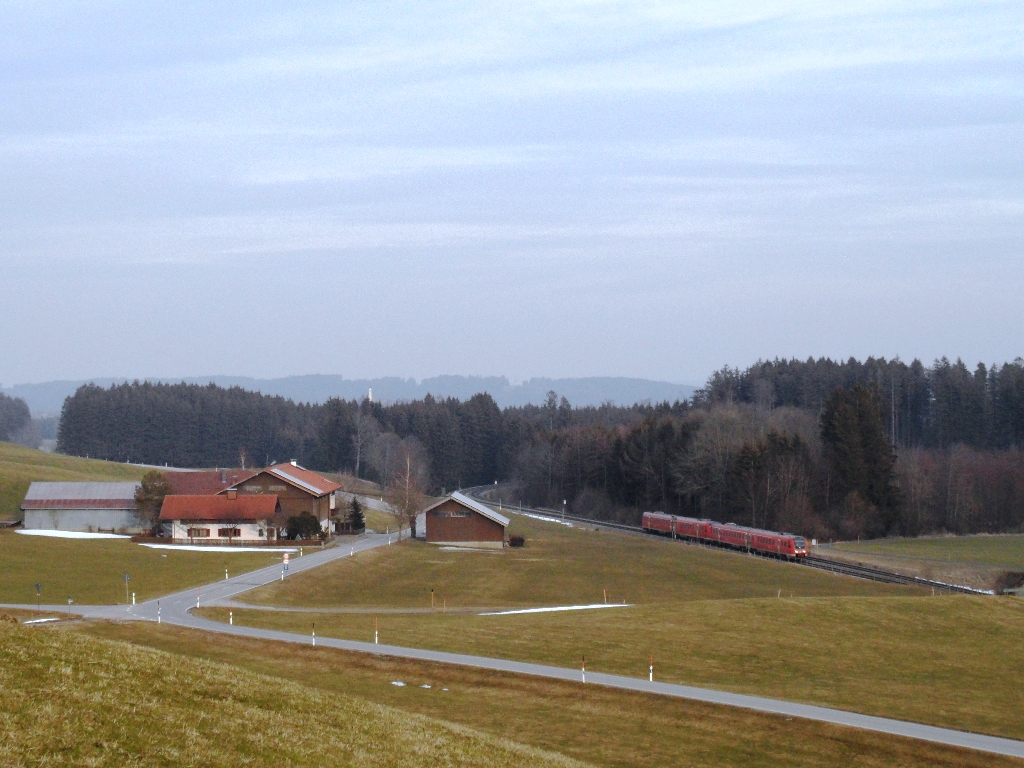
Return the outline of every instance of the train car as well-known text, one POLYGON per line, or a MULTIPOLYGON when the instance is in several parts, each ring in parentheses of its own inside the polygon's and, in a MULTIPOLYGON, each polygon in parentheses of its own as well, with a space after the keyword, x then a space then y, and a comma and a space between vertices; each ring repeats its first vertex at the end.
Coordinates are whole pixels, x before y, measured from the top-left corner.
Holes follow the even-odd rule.
POLYGON ((686 517, 677 517, 675 520, 675 533, 678 538, 693 539, 700 539, 701 531, 702 524, 708 522, 686 517))
POLYGON ((807 555, 805 538, 793 534, 759 530, 752 530, 750 548, 758 553, 791 559, 798 559, 807 555))
POLYGON ((724 524, 686 517, 678 517, 659 512, 644 512, 642 516, 642 527, 645 532, 691 540, 767 555, 797 560, 807 555, 806 540, 800 536, 740 526, 733 523, 724 524))
POLYGON ((671 536, 673 532, 673 517, 664 513, 656 512, 644 512, 642 516, 642 525, 644 532, 671 536))
POLYGON ((750 533, 749 529, 733 524, 716 524, 712 524, 712 531, 714 540, 723 545, 735 548, 744 549, 749 549, 750 543, 750 533))

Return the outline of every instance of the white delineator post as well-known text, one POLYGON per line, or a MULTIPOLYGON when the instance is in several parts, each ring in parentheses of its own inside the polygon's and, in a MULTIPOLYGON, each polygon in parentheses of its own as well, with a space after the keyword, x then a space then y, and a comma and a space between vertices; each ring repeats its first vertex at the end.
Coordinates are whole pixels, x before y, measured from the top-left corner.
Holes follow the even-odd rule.
POLYGON ((157 615, 159 625, 161 622, 161 609, 160 602, 158 599, 158 617, 157 615))
POLYGON ((653 683, 653 654, 652 654, 650 659, 649 676, 649 681, 653 683))
POLYGON ((132 592, 132 604, 133 606, 136 605, 136 599, 135 592, 132 592))
POLYGON ((315 622, 313 622, 312 627, 312 644, 315 648, 316 643, 315 626, 315 622))
POLYGON ((374 639, 375 644, 379 644, 378 624, 378 620, 376 616, 375 619, 375 641, 374 639))
POLYGON ((229 611, 229 625, 233 625, 233 611, 229 611))
POLYGON ((583 655, 582 660, 582 665, 581 678, 583 683, 585 683, 585 655, 583 655))
POLYGON ((200 606, 201 589, 200 587, 197 591, 197 599, 196 608, 199 608, 200 606))

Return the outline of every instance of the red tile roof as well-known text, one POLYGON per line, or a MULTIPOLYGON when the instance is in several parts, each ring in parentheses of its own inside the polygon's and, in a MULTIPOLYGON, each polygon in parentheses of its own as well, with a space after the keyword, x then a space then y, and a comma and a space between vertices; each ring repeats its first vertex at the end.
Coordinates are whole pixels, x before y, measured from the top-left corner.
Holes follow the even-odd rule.
POLYGON ((233 499, 220 495, 168 495, 164 500, 160 515, 162 521, 180 520, 193 521, 254 521, 267 519, 273 516, 278 507, 278 499, 276 495, 240 495, 233 499))
POLYGON ((214 495, 225 489, 245 480, 255 474, 254 470, 225 469, 227 470, 184 472, 168 471, 164 473, 174 495, 214 495))

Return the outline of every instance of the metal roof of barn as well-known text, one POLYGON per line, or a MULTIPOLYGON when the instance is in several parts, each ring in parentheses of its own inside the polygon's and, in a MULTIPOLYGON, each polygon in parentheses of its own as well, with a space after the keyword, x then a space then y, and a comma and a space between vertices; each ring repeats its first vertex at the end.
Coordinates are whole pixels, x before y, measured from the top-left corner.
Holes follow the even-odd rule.
POLYGON ((510 519, 496 512, 490 508, 458 492, 454 492, 448 496, 441 499, 425 509, 424 514, 446 502, 452 500, 503 526, 506 527, 510 524, 510 519))
POLYGON ((134 482, 32 482, 21 505, 22 510, 32 509, 136 509, 134 496, 139 484, 134 482))

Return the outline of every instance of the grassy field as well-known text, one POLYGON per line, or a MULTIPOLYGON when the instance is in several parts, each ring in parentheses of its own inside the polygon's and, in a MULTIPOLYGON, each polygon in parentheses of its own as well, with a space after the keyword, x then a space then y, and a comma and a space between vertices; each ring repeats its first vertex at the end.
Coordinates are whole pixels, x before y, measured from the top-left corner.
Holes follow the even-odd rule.
POLYGON ((917 558, 948 562, 969 563, 1024 570, 1024 535, 984 535, 945 537, 926 537, 911 539, 902 538, 840 543, 833 546, 837 550, 909 558, 917 558))
POLYGON ((0 441, 0 520, 20 519, 20 506, 31 481, 129 481, 141 479, 146 469, 110 462, 63 456, 0 441))
POLYGON ((279 562, 282 555, 269 553, 219 553, 153 550, 124 540, 81 540, 21 535, 9 530, 0 530, 0 603, 37 603, 35 584, 42 583, 41 603, 64 604, 69 596, 78 604, 112 604, 125 602, 124 573, 130 575, 129 590, 141 601, 224 578, 225 566, 234 575, 279 562))
POLYGON ((192 766, 301 766, 326 765, 381 766, 570 766, 578 763, 475 731, 344 695, 261 675, 233 666, 193 659, 70 632, 2 625, 0 631, 0 761, 5 766, 73 764, 94 766, 159 765, 192 766))
POLYGON ((911 539, 886 539, 858 542, 846 542, 819 549, 817 554, 893 570, 947 583, 962 584, 982 589, 992 589, 1004 572, 1024 572, 1024 535, 973 535, 975 536, 926 537, 911 539))
MULTIPOLYGON (((244 595, 250 603, 294 607, 361 607, 366 613, 234 611, 236 623, 307 633, 316 620, 318 633, 348 639, 371 640, 375 608, 430 608, 430 588, 435 590, 435 612, 378 615, 382 642, 575 667, 583 654, 593 670, 643 677, 653 652, 658 679, 770 696, 1009 736, 1024 737, 1019 715, 1024 699, 1005 669, 1023 664, 1024 603, 1006 599, 928 597, 928 591, 851 579, 775 561, 685 545, 667 540, 571 528, 514 516, 512 532, 526 535, 527 547, 498 553, 445 551, 414 541, 361 554, 244 595), (591 611, 480 617, 465 608, 602 603, 607 592, 608 601, 632 603, 632 607, 591 611)), ((226 619, 226 610, 203 609, 210 618, 226 619)))
POLYGON ((499 551, 446 551, 414 540, 360 554, 357 558, 338 560, 315 571, 244 594, 243 600, 258 604, 317 607, 346 606, 389 607, 429 607, 431 588, 439 605, 444 599, 449 607, 520 607, 602 602, 607 591, 608 601, 653 604, 695 600, 776 596, 777 592, 798 597, 921 594, 910 588, 890 586, 843 577, 762 558, 712 550, 654 537, 632 536, 568 527, 514 515, 509 535, 522 534, 527 541, 525 548, 499 551))
MULTIPOLYGON (((1024 739, 1024 696, 1017 675, 1006 672, 1024 667, 1024 601, 1013 598, 980 598, 956 596, 929 598, 815 598, 694 601, 592 611, 498 616, 463 614, 384 614, 377 617, 382 643, 536 662, 569 667, 578 666, 585 653, 588 669, 644 678, 653 653, 656 679, 824 705, 860 712, 1024 739)), ((277 612, 235 609, 234 623, 308 634, 313 620, 319 635, 372 642, 375 616, 367 614, 277 612)), ((201 614, 226 622, 227 610, 203 608, 201 614)))
POLYGON ((1020 761, 861 731, 744 710, 515 675, 242 638, 212 636, 198 631, 140 623, 124 624, 90 623, 77 626, 80 632, 124 640, 187 656, 225 662, 250 670, 265 672, 329 692, 341 692, 380 704, 433 717, 570 756, 595 765, 658 768, 665 766, 793 766, 798 768, 960 766, 966 768, 1021 766, 1020 761), (405 681, 406 687, 393 686, 390 681, 405 681))

